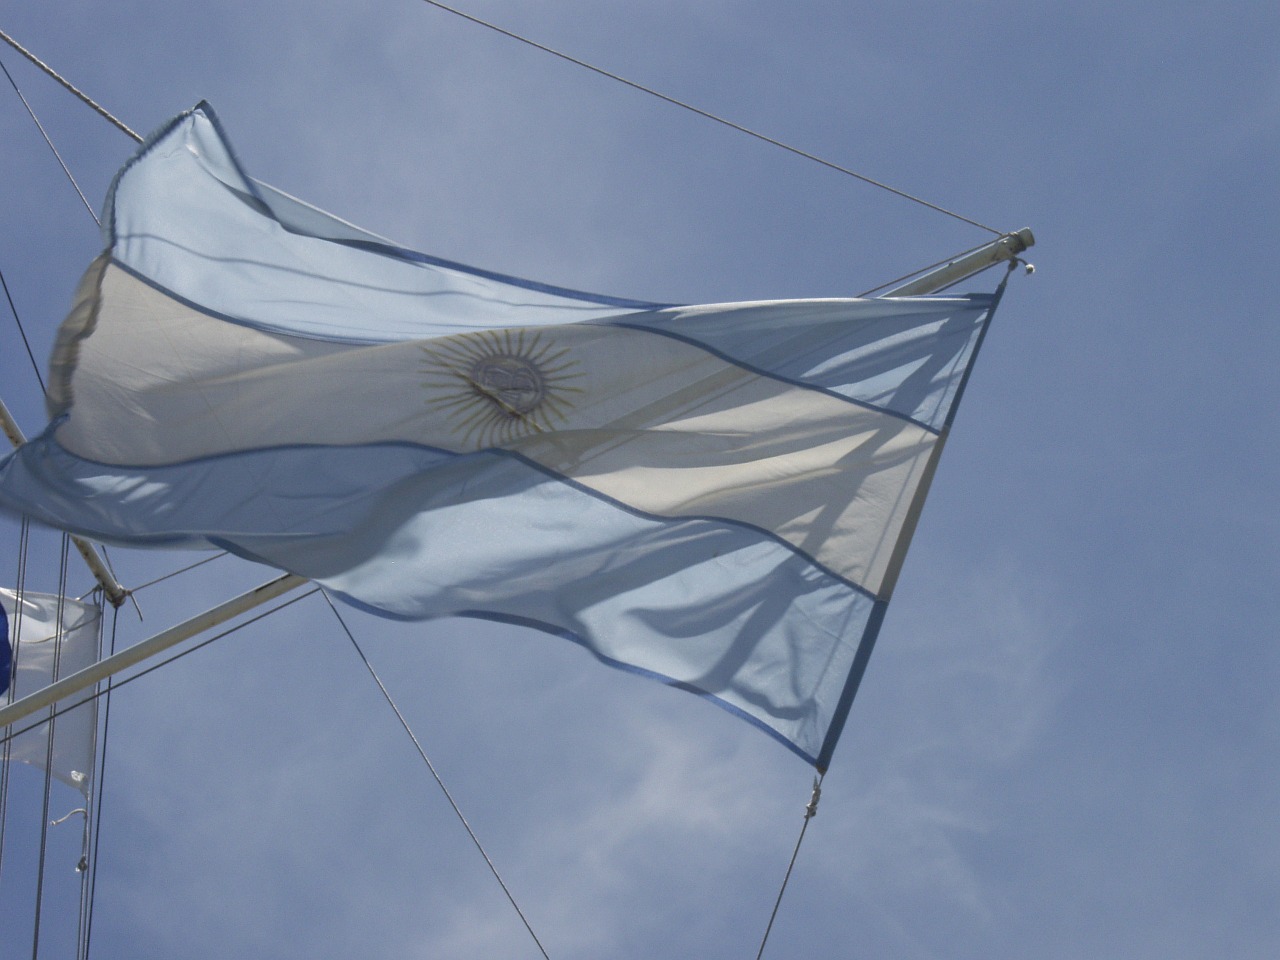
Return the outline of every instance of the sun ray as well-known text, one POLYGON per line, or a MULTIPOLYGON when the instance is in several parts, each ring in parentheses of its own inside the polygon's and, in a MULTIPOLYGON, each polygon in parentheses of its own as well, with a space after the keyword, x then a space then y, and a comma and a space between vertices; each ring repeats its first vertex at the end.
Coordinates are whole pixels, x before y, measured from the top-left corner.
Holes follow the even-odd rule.
POLYGON ((467 446, 477 448, 507 444, 528 435, 542 433, 565 420, 573 408, 573 397, 585 393, 585 388, 571 383, 585 375, 570 348, 550 340, 539 331, 502 329, 442 338, 421 344, 423 387, 427 393, 424 404, 431 415, 443 417, 467 446))

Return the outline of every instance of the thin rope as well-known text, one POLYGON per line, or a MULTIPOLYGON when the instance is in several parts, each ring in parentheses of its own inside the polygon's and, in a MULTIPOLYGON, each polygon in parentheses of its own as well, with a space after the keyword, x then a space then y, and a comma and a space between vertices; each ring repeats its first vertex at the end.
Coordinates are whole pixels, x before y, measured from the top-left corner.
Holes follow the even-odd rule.
MULTIPOLYGON (((24 106, 93 220, 100 226, 99 218, 34 111, 5 64, 0 60, 0 68, 24 106)), ((39 366, 12 296, 2 272, 0 270, 0 283, 18 328, 21 338, 42 391, 47 395, 47 391, 39 366)), ((52 74, 51 70, 18 44, 1 30, 0 37, 41 67, 52 74)), ((53 75, 66 85, 57 75, 53 75)))
POLYGON ((806 807, 803 824, 765 931, 755 960, 761 960, 784 894, 797 859, 809 823, 816 815, 818 803, 821 795, 821 787, 825 774, 815 777, 809 803, 806 807))
MULTIPOLYGON (((98 774, 94 780, 94 794, 96 802, 92 832, 92 846, 87 873, 87 900, 84 919, 83 960, 87 960, 89 955, 96 891, 97 868, 101 834, 102 815, 104 800, 111 697, 113 686, 113 678, 109 678, 104 691, 103 721, 100 754, 98 762, 98 774)), ((109 652, 112 656, 116 652, 119 608, 112 609, 112 619, 109 652)))
MULTIPOLYGON (((8 802, 11 743, 6 739, 0 758, 0 880, 3 874, 8 802)), ((12 689, 12 677, 13 671, 11 665, 11 672, 10 689, 12 689)))
POLYGON ((39 364, 36 359, 19 314, 2 271, 0 269, 0 288, 2 288, 11 311, 16 323, 27 353, 43 394, 48 394, 40 371, 39 364))
MULTIPOLYGON (((96 838, 96 828, 93 811, 100 806, 101 798, 99 787, 101 775, 105 768, 105 740, 99 745, 99 717, 95 713, 92 734, 92 750, 82 836, 82 853, 76 869, 80 876, 80 904, 77 937, 77 960, 88 960, 87 938, 88 924, 92 908, 92 888, 89 866, 89 857, 91 846, 96 838)), ((102 659, 103 647, 106 597, 105 591, 100 588, 94 592, 98 612, 96 644, 96 659, 102 659)), ((103 720, 107 719, 109 698, 103 698, 103 720)))
MULTIPOLYGON (((47 865, 47 847, 53 774, 54 752, 56 732, 56 712, 51 704, 48 720, 41 825, 34 912, 32 960, 38 960, 42 915, 44 882, 47 865)), ((52 679, 56 681, 59 677, 65 626, 65 598, 71 542, 69 535, 64 533, 61 538, 61 549, 54 626, 52 679)))
POLYGON ((0 60, 0 69, 5 75, 47 144, 53 153, 64 173, 73 186, 90 215, 100 227, 100 222, 95 212, 36 114, 5 65, 0 60))
POLYGON ((999 236, 1001 231, 899 189, 771 137, 572 56, 436 0, 422 0, 427 4, 467 20, 510 38, 683 109, 838 172, 852 177, 928 208, 999 236))
POLYGON ((415 748, 478 851, 481 855, 544 958, 549 959, 547 952, 495 866, 438 773, 407 721, 326 591, 320 590, 322 595, 374 681, 412 742, 415 748))
MULTIPOLYGON (((11 639, 11 658, 9 684, 9 695, 16 699, 17 666, 21 643, 22 621, 20 616, 25 589, 25 582, 30 536, 30 519, 24 515, 21 519, 19 529, 17 568, 14 592, 15 597, 11 639)), ((6 728, 3 745, 2 767, 0 767, 0 877, 3 873, 12 742, 10 735, 11 727, 6 728)))
POLYGON ((77 88, 1 29, 0 38, 79 99, 121 131, 137 142, 142 142, 143 138, 77 88))
POLYGON ((866 297, 878 291, 892 286, 916 276, 945 265, 966 256, 987 245, 987 243, 983 243, 947 257, 934 263, 912 271, 899 277, 876 286, 856 295, 858 299, 866 297))
POLYGON ((197 568, 203 565, 225 557, 228 553, 223 551, 179 569, 132 588, 131 593, 135 593, 149 587, 197 568))
POLYGON ((545 960, 549 960, 549 956, 476 836, 422 748, 420 743, 339 613, 322 589, 318 587, 293 597, 228 629, 208 638, 189 648, 153 664, 148 668, 121 680, 114 681, 104 690, 100 690, 76 701, 52 708, 49 716, 15 730, 11 727, 2 738, 5 744, 48 721, 131 683, 214 642, 270 616, 291 605, 318 593, 322 594, 389 704, 448 801, 487 863, 545 960))

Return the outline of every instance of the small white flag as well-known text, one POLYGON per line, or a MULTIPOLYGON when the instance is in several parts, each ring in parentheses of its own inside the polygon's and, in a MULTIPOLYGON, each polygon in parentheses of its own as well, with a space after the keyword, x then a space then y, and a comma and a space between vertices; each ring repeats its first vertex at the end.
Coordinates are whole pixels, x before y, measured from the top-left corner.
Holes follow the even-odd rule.
MULTIPOLYGON (((25 592, 20 601, 14 591, 0 588, 0 659, 6 685, 13 679, 7 698, 16 700, 91 665, 97 659, 100 615, 96 606, 54 595, 25 592)), ((96 699, 55 716, 52 776, 87 795, 94 759, 96 724, 96 699)), ((8 746, 8 758, 44 769, 48 757, 49 722, 17 735, 8 746)))

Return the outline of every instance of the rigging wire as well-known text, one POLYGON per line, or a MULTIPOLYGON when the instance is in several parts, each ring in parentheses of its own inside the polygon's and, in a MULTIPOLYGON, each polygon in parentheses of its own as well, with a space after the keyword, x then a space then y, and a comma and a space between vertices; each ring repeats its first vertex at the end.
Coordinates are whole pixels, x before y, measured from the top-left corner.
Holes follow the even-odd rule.
POLYGON ((0 68, 3 72, 57 160, 63 171, 75 189, 85 207, 94 221, 100 225, 99 219, 65 162, 29 103, 5 65, 0 60, 0 68))
MULTIPOLYGON (((932 210, 998 236, 1004 235, 1002 231, 878 180, 772 137, 563 52, 437 0, 421 0, 425 3, 587 70, 773 146, 932 210)), ((105 119, 136 142, 140 143, 145 139, 68 81, 0 28, 0 38, 105 119)))
POLYGON ((222 551, 187 566, 144 583, 131 589, 130 593, 134 594, 144 589, 197 568, 203 565, 230 555, 226 551, 222 551))
MULTIPOLYGON (((281 610, 320 591, 318 586, 308 591, 293 597, 230 628, 206 639, 180 652, 156 661, 146 668, 121 680, 113 682, 107 690, 99 690, 73 702, 68 701, 55 709, 53 716, 60 716, 80 706, 105 696, 107 692, 124 686, 205 647, 210 644, 281 610)), ((0 742, 10 741, 42 724, 46 720, 38 720, 16 730, 11 730, 0 736, 0 742)))
POLYGON ((18 328, 22 340, 43 394, 47 396, 47 390, 31 345, 2 271, 0 269, 0 284, 18 328))
POLYGON ((1001 231, 843 166, 781 141, 587 62, 436 0, 421 0, 426 4, 455 15, 539 50, 693 113, 697 115, 861 181, 998 236, 1003 235, 1001 231))
POLYGON ((810 821, 816 815, 818 803, 821 795, 821 786, 825 776, 825 772, 815 777, 810 800, 806 807, 804 819, 799 835, 767 925, 755 960, 761 960, 784 894, 794 867, 810 821))
MULTIPOLYGON (((49 147, 93 219, 100 226, 99 219, 32 108, 4 63, 0 60, 0 67, 49 147)), ((47 396, 47 389, 24 326, 2 270, 0 270, 0 284, 18 329, 31 364, 43 394, 47 396)), ((0 35, 18 50, 27 53, 1 30, 0 35)))
MULTIPOLYGON (((84 919, 83 958, 87 960, 89 956, 96 891, 97 869, 101 833, 103 802, 106 781, 108 737, 110 726, 110 708, 111 696, 114 685, 113 678, 109 678, 103 693, 104 698, 101 749, 98 759, 98 771, 93 783, 96 805, 93 812, 92 843, 87 873, 87 893, 84 919)), ((113 656, 116 651, 119 614, 119 607, 114 607, 112 613, 109 653, 113 656)))
POLYGON ((101 116, 106 119, 117 128, 137 142, 142 142, 143 138, 77 88, 1 29, 0 30, 0 39, 5 42, 101 116))
MULTIPOLYGON (((51 707, 48 715, 15 730, 11 727, 4 733, 2 741, 6 748, 17 737, 85 704, 110 695, 113 691, 176 661, 312 595, 321 593, 403 727, 457 816, 480 853, 545 960, 549 960, 549 956, 491 859, 487 854, 393 699, 329 597, 320 587, 315 587, 177 653, 153 663, 149 667, 121 680, 113 680, 107 686, 73 702, 61 701, 51 707)), ((93 896, 91 892, 88 923, 85 938, 86 953, 91 930, 93 896)), ((95 848, 92 862, 96 865, 97 841, 101 831, 95 830, 95 848)), ((112 650, 115 646, 115 627, 113 622, 112 650)), ((100 802, 96 816, 101 817, 100 802)))
MULTIPOLYGON (((52 787, 57 716, 55 706, 51 705, 47 721, 43 800, 35 898, 32 955, 32 960, 38 960, 42 915, 44 883, 47 864, 47 848, 52 787)), ((68 534, 62 533, 57 598, 54 624, 52 677, 56 680, 59 676, 65 625, 65 600, 71 542, 68 534)))
MULTIPOLYGON (((99 544, 97 545, 101 552, 103 561, 108 571, 115 580, 119 583, 119 577, 116 573, 106 544, 99 544)), ((132 589, 126 589, 125 594, 133 606, 140 622, 144 620, 143 614, 132 589)), ((123 600, 118 603, 112 599, 112 605, 117 608, 123 600)))
MULTIPOLYGON (((77 957, 87 960, 95 883, 98 830, 101 820, 101 803, 97 784, 105 773, 105 738, 109 716, 110 696, 104 705, 103 746, 98 775, 92 779, 88 804, 92 809, 96 801, 97 823, 91 820, 90 812, 86 808, 82 837, 82 855, 77 867, 80 877, 80 899, 77 938, 77 957), (94 845, 94 868, 91 875, 88 869, 90 842, 94 845)), ((100 220, 42 123, 5 64, 0 60, 0 67, 95 224, 100 227, 100 220)), ((38 946, 44 867, 44 851, 48 825, 47 811, 54 744, 53 731, 56 714, 51 714, 49 722, 49 742, 46 753, 44 815, 42 819, 41 851, 37 890, 33 958, 38 951, 38 946)), ((0 281, 42 392, 47 395, 47 390, 20 316, 4 277, 0 272, 0 281)), ((102 635, 101 613, 105 608, 105 592, 98 589, 98 654, 101 655, 102 635)), ((64 579, 59 588, 58 622, 60 633, 63 619, 63 599, 65 595, 65 566, 66 556, 64 552, 64 579)), ((8 760, 11 744, 7 739, 4 746, 5 762, 3 793, 7 794, 8 760)), ((55 652, 55 679, 58 672, 58 660, 61 647, 59 634, 59 646, 55 652)), ((103 547, 104 561, 110 566, 110 559, 103 547)), ((64 534, 64 551, 68 549, 69 541, 64 534)), ((113 648, 115 636, 113 619, 113 648)), ((114 613, 118 620, 118 609, 114 613)))
MULTIPOLYGON (((77 938, 77 960, 88 960, 88 927, 93 905, 93 879, 89 869, 89 858, 91 845, 96 858, 97 828, 100 824, 101 791, 100 776, 105 770, 105 723, 103 724, 101 746, 99 750, 99 730, 98 717, 95 712, 92 731, 93 741, 82 836, 82 854, 76 868, 80 876, 80 905, 77 938), (94 814, 95 808, 99 812, 96 819, 94 814)), ((98 612, 96 644, 96 659, 102 659, 106 602, 105 591, 100 588, 95 591, 95 599, 98 612)), ((109 701, 108 696, 104 701, 104 715, 109 701)), ((113 608, 113 615, 118 616, 118 608, 113 608)))
POLYGON ((451 807, 484 860, 545 960, 550 960, 547 952, 495 866, 457 804, 402 713, 343 618, 326 591, 319 590, 362 661, 368 672, 378 687, 451 807))
MULTIPOLYGON (((22 620, 18 615, 22 608, 22 603, 25 592, 25 582, 30 540, 30 520, 24 515, 20 520, 19 529, 17 564, 14 593, 14 621, 11 634, 10 695, 16 700, 17 663, 21 644, 22 620)), ((3 752, 0 758, 0 876, 3 872, 12 746, 12 726, 5 728, 3 743, 3 752)))

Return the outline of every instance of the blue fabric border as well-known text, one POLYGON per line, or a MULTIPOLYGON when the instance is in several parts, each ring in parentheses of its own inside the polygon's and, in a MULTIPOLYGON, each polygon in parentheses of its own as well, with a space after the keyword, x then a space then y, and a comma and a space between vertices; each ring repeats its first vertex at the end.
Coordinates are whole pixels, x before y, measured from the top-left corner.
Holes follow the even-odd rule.
MULTIPOLYGON (((869 661, 888 607, 888 599, 876 599, 848 678, 815 764, 819 771, 825 773, 828 767, 869 661)), ((949 431, 979 351, 1004 292, 1008 278, 1008 273, 993 296, 954 398, 942 431, 949 431)))
POLYGON ((818 757, 813 762, 821 774, 826 772, 836 745, 842 731, 871 656, 888 606, 888 600, 876 599, 851 667, 850 673, 834 713, 818 757))
POLYGON ((8 617, 3 605, 0 605, 0 694, 7 692, 10 687, 13 662, 13 653, 10 638, 8 617))
POLYGON ((1003 297, 1012 268, 1012 264, 992 297, 991 302, 972 350, 965 370, 962 375, 943 426, 943 430, 950 430, 980 351, 995 315, 996 310, 1003 297))
POLYGON ((148 135, 135 152, 115 174, 110 184, 106 195, 101 223, 102 236, 108 249, 114 247, 116 240, 116 223, 115 210, 117 189, 122 180, 135 165, 143 160, 159 142, 167 137, 171 132, 204 104, 203 100, 195 109, 183 112, 174 117, 148 135))
POLYGON ((682 305, 642 301, 580 291, 475 267, 406 248, 384 243, 333 238, 330 242, 411 262, 428 264, 535 291, 596 304, 643 311, 665 309, 682 305))

